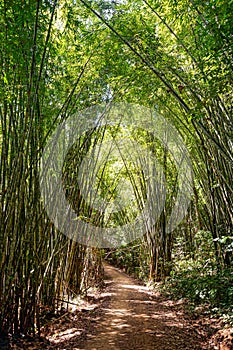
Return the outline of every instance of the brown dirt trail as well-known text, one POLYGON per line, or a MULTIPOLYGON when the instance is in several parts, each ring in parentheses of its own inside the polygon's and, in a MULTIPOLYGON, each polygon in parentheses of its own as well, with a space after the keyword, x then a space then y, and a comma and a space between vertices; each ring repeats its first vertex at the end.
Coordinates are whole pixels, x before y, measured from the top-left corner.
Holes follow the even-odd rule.
POLYGON ((217 349, 226 350, 233 349, 229 347, 222 347, 210 342, 211 335, 216 332, 218 327, 214 321, 202 316, 193 320, 184 312, 184 308, 181 302, 170 300, 153 291, 114 267, 105 265, 105 282, 106 288, 99 294, 89 295, 88 303, 80 305, 71 312, 67 311, 59 317, 55 319, 42 329, 42 338, 37 339, 33 338, 13 345, 10 349, 21 349, 74 350, 197 350, 217 349))
POLYGON ((77 349, 93 350, 156 350, 168 350, 183 349, 188 350, 203 349, 207 349, 207 345, 203 343, 203 331, 194 327, 191 321, 183 316, 182 308, 178 303, 174 303, 165 299, 149 290, 148 288, 139 284, 135 280, 124 273, 111 266, 106 266, 105 269, 108 286, 108 290, 111 295, 110 301, 104 311, 103 316, 95 324, 92 334, 87 335, 87 340, 82 343, 77 349))

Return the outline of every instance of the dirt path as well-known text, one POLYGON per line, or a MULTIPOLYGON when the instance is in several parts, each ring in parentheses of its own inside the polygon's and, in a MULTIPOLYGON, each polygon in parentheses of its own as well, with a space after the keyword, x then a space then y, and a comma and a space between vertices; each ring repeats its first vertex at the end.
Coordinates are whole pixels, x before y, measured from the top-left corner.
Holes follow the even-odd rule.
POLYGON ((152 292, 146 287, 138 284, 135 280, 118 270, 110 266, 105 267, 108 288, 108 292, 112 297, 106 308, 103 309, 103 315, 95 322, 91 333, 87 334, 86 340, 74 349, 99 350, 164 350, 183 349, 188 350, 203 349, 207 349, 207 344, 203 342, 205 335, 202 328, 198 324, 195 326, 192 321, 184 317, 181 305, 177 303, 170 302, 152 292))
POLYGON ((179 302, 169 300, 150 290, 137 281, 112 266, 105 266, 106 280, 105 278, 106 287, 101 294, 89 295, 89 302, 73 310, 65 313, 60 317, 53 320, 42 331, 42 338, 36 339, 35 337, 13 345, 10 349, 22 349, 73 350, 195 350, 232 349, 232 347, 219 347, 219 343, 215 345, 209 341, 211 335, 217 331, 216 322, 207 318, 201 317, 195 320, 188 317, 183 310, 183 305, 179 302))

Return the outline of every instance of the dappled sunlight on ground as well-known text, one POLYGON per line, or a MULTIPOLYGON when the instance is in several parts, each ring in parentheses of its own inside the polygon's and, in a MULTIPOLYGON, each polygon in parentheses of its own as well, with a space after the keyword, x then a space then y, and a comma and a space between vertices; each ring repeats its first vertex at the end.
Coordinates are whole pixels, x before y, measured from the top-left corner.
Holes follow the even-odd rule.
POLYGON ((99 323, 95 325, 94 331, 95 335, 87 336, 87 340, 80 345, 79 349, 92 350, 112 350, 116 349, 129 350, 171 350, 180 349, 189 350, 202 349, 201 344, 202 339, 191 327, 191 325, 183 318, 181 321, 177 316, 176 307, 171 310, 172 305, 168 305, 163 299, 161 299, 145 286, 139 285, 131 278, 115 269, 107 266, 106 271, 115 282, 111 285, 110 292, 114 292, 109 306, 103 310, 103 316, 99 323), (189 340, 192 336, 192 341, 189 340))
POLYGON ((204 321, 193 320, 184 313, 182 301, 173 301, 165 298, 118 270, 110 266, 106 266, 106 288, 100 293, 92 289, 83 300, 72 300, 69 310, 64 309, 62 314, 51 320, 42 330, 42 338, 28 340, 22 347, 22 341, 19 347, 15 346, 11 349, 56 350, 178 350, 211 350, 215 348, 206 339, 216 331, 214 323, 212 327, 210 320, 204 321))
POLYGON ((77 336, 79 336, 82 332, 83 331, 75 328, 72 328, 61 332, 56 333, 55 337, 52 339, 51 339, 54 344, 59 343, 61 338, 65 340, 69 340, 74 337, 77 336))
POLYGON ((148 288, 144 286, 132 285, 118 284, 120 290, 120 288, 123 288, 129 290, 136 290, 136 291, 141 293, 142 292, 146 292, 148 295, 148 288))

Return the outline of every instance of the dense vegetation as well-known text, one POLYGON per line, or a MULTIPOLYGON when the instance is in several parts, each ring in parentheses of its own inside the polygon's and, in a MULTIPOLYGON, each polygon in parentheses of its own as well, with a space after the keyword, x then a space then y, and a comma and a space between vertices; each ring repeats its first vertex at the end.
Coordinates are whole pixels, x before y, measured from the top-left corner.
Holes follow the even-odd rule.
MULTIPOLYGON (((7 333, 40 332, 40 312, 46 305, 54 311, 63 306, 59 300, 68 299, 86 291, 89 287, 100 285, 103 277, 102 262, 104 256, 118 266, 148 282, 165 281, 164 288, 179 298, 188 298, 195 304, 202 302, 209 304, 213 310, 231 315, 233 296, 232 282, 233 218, 233 151, 232 85, 233 81, 233 1, 169 0, 160 1, 148 0, 97 1, 79 0, 16 0, 10 1, 0 0, 0 64, 1 68, 0 83, 0 224, 0 329, 7 333), (115 227, 133 219, 144 203, 146 182, 143 176, 142 163, 132 160, 128 168, 119 174, 118 181, 130 183, 135 197, 134 206, 122 208, 107 221, 103 213, 92 209, 83 201, 77 181, 77 172, 83 159, 97 146, 105 145, 112 139, 117 140, 123 137, 133 140, 152 152, 163 169, 166 181, 166 202, 159 218, 151 230, 145 231, 142 237, 120 247, 103 250, 82 244, 70 239, 57 229, 47 215, 41 197, 39 176, 41 155, 53 131, 72 114, 94 105, 122 101, 142 105, 157 111, 176 128, 189 152, 193 170, 192 198, 186 217, 172 232, 165 230, 174 205, 178 184, 178 170, 171 153, 153 134, 137 127, 114 126, 95 128, 80 137, 67 155, 63 169, 63 181, 66 195, 76 212, 94 225, 115 227)), ((95 186, 103 197, 110 193, 109 201, 120 195, 113 181, 118 174, 113 162, 108 165, 100 163, 98 180, 95 186)), ((88 181, 84 178, 84 186, 88 181)))

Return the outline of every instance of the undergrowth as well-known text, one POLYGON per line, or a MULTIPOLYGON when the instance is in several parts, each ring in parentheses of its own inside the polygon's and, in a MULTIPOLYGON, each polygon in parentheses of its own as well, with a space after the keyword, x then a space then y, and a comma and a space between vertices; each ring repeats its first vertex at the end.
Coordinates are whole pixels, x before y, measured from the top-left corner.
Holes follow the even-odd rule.
MULTIPOLYGON (((209 233, 201 231, 196 237, 196 243, 198 247, 193 258, 188 254, 182 254, 183 249, 179 249, 182 245, 182 241, 178 241, 176 247, 176 254, 174 257, 174 264, 169 278, 168 278, 160 285, 159 290, 169 296, 175 299, 186 299, 189 310, 194 313, 200 306, 204 313, 214 316, 220 317, 226 323, 232 326, 233 324, 233 264, 227 268, 217 268, 217 263, 214 256, 213 242, 209 233)), ((232 250, 232 239, 231 244, 227 246, 228 251, 232 250)))

